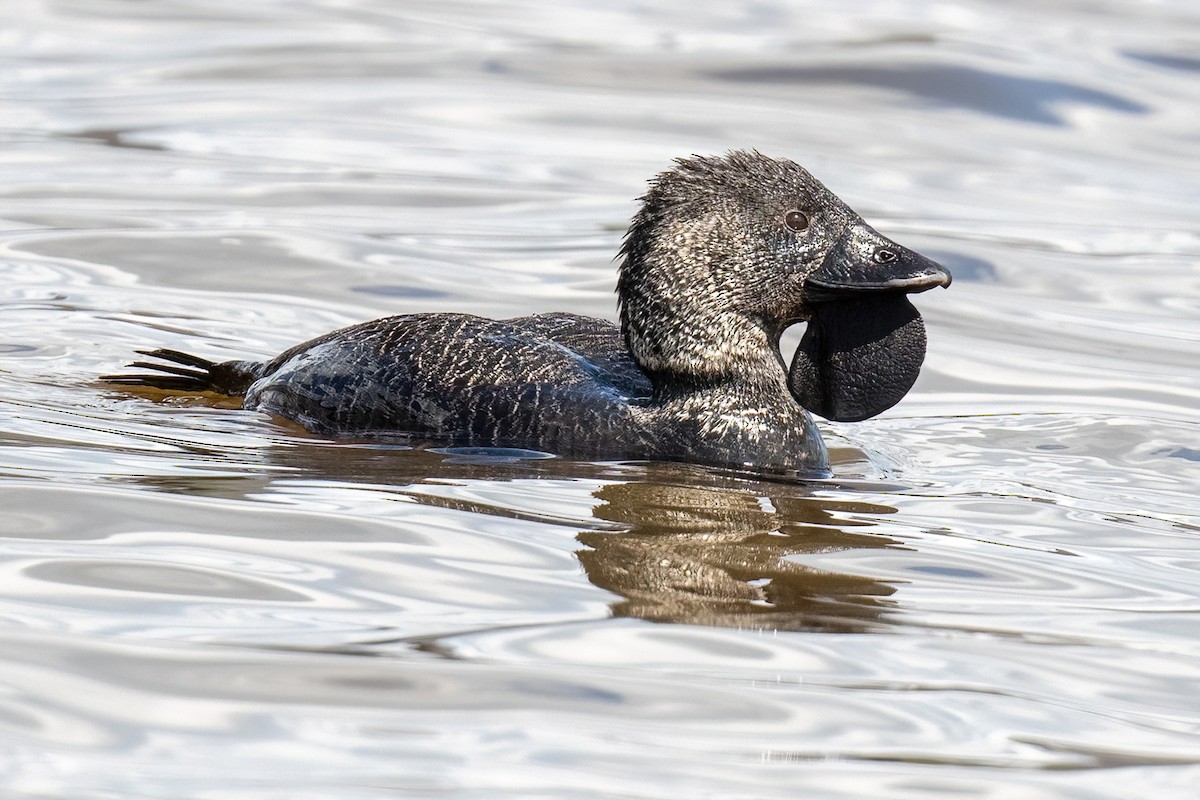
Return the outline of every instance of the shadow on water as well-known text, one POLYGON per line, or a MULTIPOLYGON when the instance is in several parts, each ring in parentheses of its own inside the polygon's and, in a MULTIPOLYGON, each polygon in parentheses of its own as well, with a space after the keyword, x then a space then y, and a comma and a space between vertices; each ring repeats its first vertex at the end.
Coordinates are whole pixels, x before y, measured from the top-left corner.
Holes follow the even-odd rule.
POLYGON ((1200 72, 1200 58, 1170 53, 1161 53, 1134 51, 1124 53, 1127 57, 1159 67, 1188 72, 1200 72))
POLYGON ((877 67, 856 65, 807 67, 780 66, 731 69, 710 73, 712 78, 737 83, 774 86, 807 85, 863 85, 903 92, 917 98, 949 107, 958 107, 994 116, 1047 125, 1063 125, 1065 120, 1054 109, 1055 104, 1066 102, 1088 105, 1128 113, 1147 113, 1147 106, 1112 93, 1058 80, 1034 79, 1002 74, 969 66, 918 65, 877 67))

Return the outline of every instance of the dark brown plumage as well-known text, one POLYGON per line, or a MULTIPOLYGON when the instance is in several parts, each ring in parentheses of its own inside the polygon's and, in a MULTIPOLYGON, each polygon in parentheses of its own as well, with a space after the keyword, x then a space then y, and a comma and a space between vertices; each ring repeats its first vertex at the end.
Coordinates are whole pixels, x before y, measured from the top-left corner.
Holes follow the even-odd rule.
POLYGON ((802 167, 756 153, 736 152, 725 156, 685 158, 653 180, 624 241, 618 286, 621 325, 571 314, 547 314, 500 321, 449 313, 389 317, 335 331, 290 349, 268 362, 214 362, 172 350, 141 351, 168 363, 136 362, 134 366, 159 372, 109 377, 109 381, 175 390, 213 390, 244 397, 244 406, 294 420, 312 431, 333 436, 400 438, 429 444, 528 448, 588 459, 656 459, 815 473, 827 471, 825 445, 802 403, 832 418, 861 419, 890 407, 911 387, 924 353, 924 327, 903 295, 950 283, 945 269, 879 235, 802 167), (789 378, 778 349, 784 328, 802 319, 812 320, 789 378))

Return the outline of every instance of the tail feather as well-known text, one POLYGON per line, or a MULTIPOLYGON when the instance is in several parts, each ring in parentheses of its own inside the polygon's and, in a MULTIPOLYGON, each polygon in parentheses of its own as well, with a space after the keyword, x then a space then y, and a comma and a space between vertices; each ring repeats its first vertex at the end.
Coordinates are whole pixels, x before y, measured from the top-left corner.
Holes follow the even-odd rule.
POLYGON ((208 375, 207 371, 172 366, 168 364, 159 364, 143 361, 136 361, 129 364, 129 367, 134 368, 155 370, 183 377, 201 379, 207 379, 208 375))
POLYGON ((152 350, 134 350, 139 354, 161 359, 175 363, 205 369, 215 366, 217 362, 180 351, 166 348, 160 348, 152 350))
POLYGON ((201 357, 175 350, 165 349, 139 350, 134 352, 165 362, 133 361, 128 367, 150 371, 141 373, 118 374, 101 376, 101 380, 112 384, 153 388, 171 391, 194 392, 216 392, 233 396, 242 395, 261 374, 263 365, 259 362, 235 361, 217 362, 201 357))

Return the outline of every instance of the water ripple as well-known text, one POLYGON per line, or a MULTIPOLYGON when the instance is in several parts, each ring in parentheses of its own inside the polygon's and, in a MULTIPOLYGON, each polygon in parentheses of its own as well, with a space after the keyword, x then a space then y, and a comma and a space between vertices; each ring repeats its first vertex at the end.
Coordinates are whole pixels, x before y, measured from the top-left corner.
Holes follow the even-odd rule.
POLYGON ((1194 58, 1187 45, 1200 23, 1186 3, 1122 4, 867 1, 861 4, 691 3, 686 10, 567 2, 548 6, 357 2, 153 4, 98 0, 84 4, 9 4, 3 29, 0 273, 0 781, 13 796, 307 798, 898 797, 1189 798, 1200 781, 1198 434, 1200 305, 1194 58), (645 179, 680 155, 747 147, 801 160, 882 232, 948 263, 955 287, 918 298, 931 338, 922 378, 901 406, 863 425, 821 424, 834 452, 835 478, 800 484, 673 464, 585 464, 518 453, 449 452, 322 440, 219 399, 124 393, 97 382, 145 347, 171 347, 218 358, 262 357, 346 323, 391 313, 450 310, 500 317, 557 309, 613 318, 614 255, 645 179))

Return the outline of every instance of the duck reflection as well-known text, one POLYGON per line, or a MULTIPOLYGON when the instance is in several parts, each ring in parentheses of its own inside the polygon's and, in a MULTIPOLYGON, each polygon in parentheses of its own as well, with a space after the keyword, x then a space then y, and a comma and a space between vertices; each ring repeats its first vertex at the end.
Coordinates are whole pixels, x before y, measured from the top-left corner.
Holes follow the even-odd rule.
POLYGON ((881 624, 881 615, 895 607, 894 586, 882 580, 805 566, 803 556, 847 550, 893 548, 901 543, 870 530, 879 518, 896 512, 890 506, 813 496, 814 484, 771 479, 678 464, 602 464, 530 457, 529 452, 461 449, 450 451, 321 443, 302 439, 257 451, 266 457, 263 471, 246 475, 189 475, 146 477, 141 482, 160 491, 237 499, 287 493, 296 480, 339 483, 405 497, 422 505, 481 515, 571 524, 551 508, 522 510, 466 493, 430 492, 429 487, 513 480, 589 480, 602 484, 595 492, 594 526, 578 534, 580 559, 590 582, 623 598, 612 605, 614 615, 654 621, 762 629, 864 631, 881 624))
POLYGON ((763 629, 865 631, 877 625, 881 614, 894 607, 894 586, 878 579, 811 568, 799 563, 797 556, 841 550, 897 547, 899 542, 864 530, 875 524, 862 517, 894 513, 895 508, 790 494, 768 498, 747 490, 649 482, 609 484, 595 494, 605 502, 593 511, 597 518, 630 526, 625 532, 587 531, 578 537, 588 548, 579 554, 591 582, 626 598, 612 606, 615 615, 667 622, 763 629))

